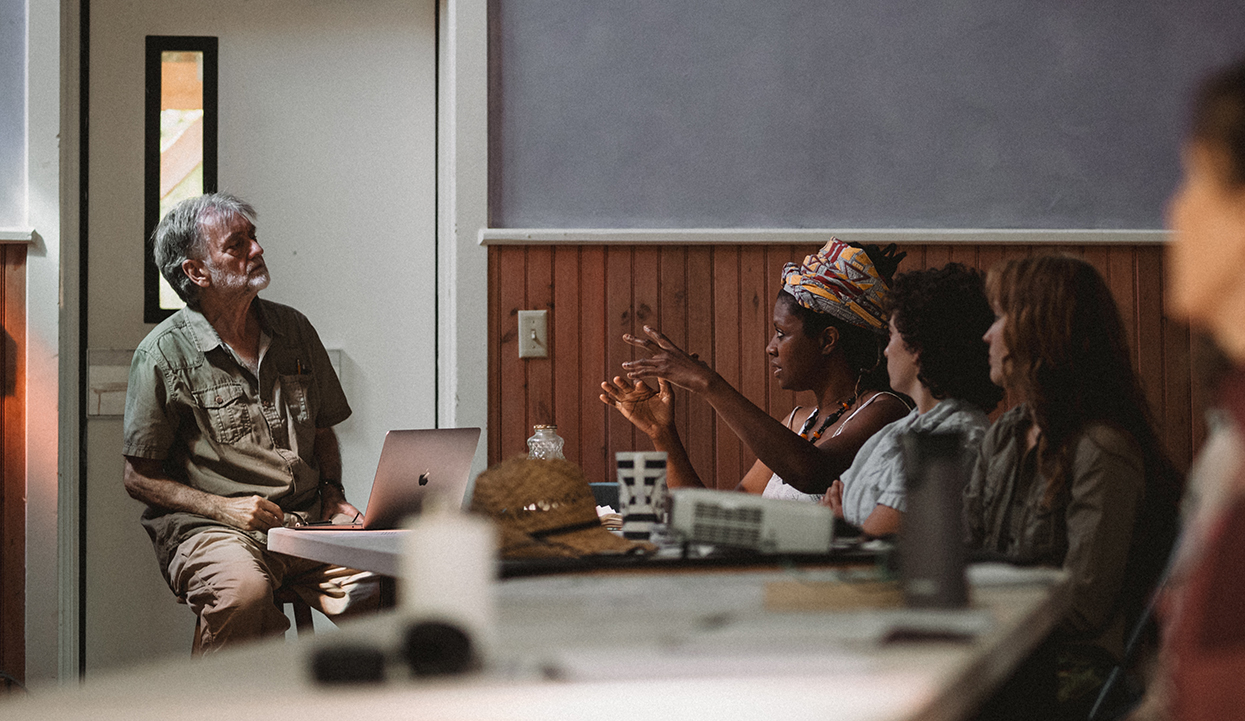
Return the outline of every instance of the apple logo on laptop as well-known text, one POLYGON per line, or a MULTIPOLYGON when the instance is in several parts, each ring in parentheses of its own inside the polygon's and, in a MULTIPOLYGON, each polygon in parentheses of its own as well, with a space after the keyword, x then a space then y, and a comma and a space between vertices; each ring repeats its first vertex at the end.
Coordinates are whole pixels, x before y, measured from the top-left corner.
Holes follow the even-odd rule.
POLYGON ((424 473, 421 473, 418 479, 418 484, 421 486, 425 486, 429 481, 429 472, 425 471, 424 473))

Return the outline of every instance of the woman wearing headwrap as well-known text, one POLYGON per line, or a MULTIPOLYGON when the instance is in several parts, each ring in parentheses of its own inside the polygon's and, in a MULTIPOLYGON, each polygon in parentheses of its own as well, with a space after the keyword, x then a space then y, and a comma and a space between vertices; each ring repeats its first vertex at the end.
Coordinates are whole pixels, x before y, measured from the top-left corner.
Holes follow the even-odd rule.
POLYGON ((692 466, 674 424, 672 384, 703 396, 758 458, 735 490, 817 500, 851 463, 861 445, 881 427, 908 414, 908 405, 886 389, 886 366, 881 353, 888 327, 885 300, 891 278, 903 254, 889 248, 863 247, 833 239, 817 253, 806 257, 802 264, 787 263, 773 313, 774 335, 765 349, 782 389, 813 392, 817 406, 796 408, 783 422, 772 417, 746 398, 694 354, 685 353, 655 328, 644 326, 645 338, 625 335, 625 341, 648 352, 650 357, 622 363, 628 377, 602 383, 601 401, 617 409, 651 439, 656 449, 668 453, 667 482, 670 487, 706 487, 692 466), (658 393, 643 382, 650 378, 658 379, 658 393))

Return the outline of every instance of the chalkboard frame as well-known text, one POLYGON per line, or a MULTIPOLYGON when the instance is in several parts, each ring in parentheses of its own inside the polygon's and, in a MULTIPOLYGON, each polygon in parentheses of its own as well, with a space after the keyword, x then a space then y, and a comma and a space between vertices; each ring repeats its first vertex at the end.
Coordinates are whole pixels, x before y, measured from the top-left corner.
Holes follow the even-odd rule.
MULTIPOLYGON (((477 238, 483 244, 522 242, 574 242, 567 234, 543 232, 566 230, 588 242, 694 242, 720 228, 746 232, 729 234, 725 242, 786 242, 785 230, 809 231, 817 235, 833 234, 854 239, 885 237, 900 240, 955 242, 1151 243, 1163 241, 1161 207, 1178 177, 1176 145, 1182 132, 1184 97, 1174 100, 1165 111, 1166 128, 1161 137, 1150 137, 1135 146, 1148 148, 1149 154, 1162 157, 1157 166, 1163 172, 1142 174, 1142 180, 1132 180, 1149 188, 1143 201, 1134 201, 1136 214, 1145 216, 1141 222, 1122 221, 1119 217, 1094 218, 1088 223, 1060 220, 1051 223, 999 221, 983 210, 981 218, 968 217, 969 222, 938 222, 931 224, 900 217, 897 222, 886 222, 886 217, 870 219, 881 222, 836 224, 828 225, 813 218, 783 216, 766 218, 762 225, 749 222, 747 217, 705 222, 705 213, 693 212, 683 218, 678 208, 671 214, 639 210, 640 217, 617 222, 617 208, 600 212, 594 206, 604 206, 617 192, 587 197, 590 202, 577 205, 564 200, 577 189, 564 187, 553 195, 568 211, 536 213, 538 223, 510 210, 503 174, 508 166, 516 166, 515 156, 504 153, 505 137, 500 127, 507 117, 532 110, 528 108, 502 110, 498 96, 506 90, 499 71, 508 46, 517 42, 500 28, 499 13, 521 7, 528 8, 530 3, 507 3, 502 0, 491 0, 489 7, 489 153, 487 158, 489 178, 488 222, 477 238), (616 230, 636 231, 620 235, 616 230)), ((1164 40, 1190 58, 1167 82, 1167 87, 1189 89, 1205 69, 1231 59, 1237 48, 1207 35, 1212 22, 1206 6, 1224 5, 1222 0, 1207 0, 1189 8, 1172 36, 1164 40), (1206 48, 1189 49, 1182 41, 1191 33, 1207 36, 1206 48)), ((1084 23, 1086 10, 1060 6, 1047 11, 1059 15, 1053 19, 1075 29, 1075 23, 1084 23)), ((529 188, 548 175, 548 164, 515 171, 529 188)), ((1163 49, 1148 41, 1141 49, 1131 48, 1132 55, 1160 54, 1163 49)), ((573 21, 546 10, 549 25, 573 25, 573 21)), ((1245 27, 1245 11, 1236 11, 1231 19, 1245 27)), ((785 0, 783 8, 809 5, 802 0, 785 0)), ((685 201, 672 192, 661 197, 674 199, 668 203, 677 206, 685 201)), ((1126 37, 1118 42, 1127 49, 1138 39, 1126 37)), ((534 145, 530 133, 522 136, 522 145, 534 145)), ((540 70, 558 69, 544 60, 540 70)), ((531 79, 545 76, 529 71, 524 77, 531 79)), ((1116 190, 1115 196, 1133 197, 1124 190, 1116 190)), ((592 185, 592 178, 571 185, 592 185)), ((1095 16, 1094 22, 1104 22, 1107 15, 1095 16)), ((1127 68, 1137 57, 1129 57, 1123 65, 1127 68)), ((545 5, 556 4, 562 0, 546 0, 545 5)), ((644 177, 631 186, 647 184, 644 177)), ((593 27, 598 42, 602 31, 593 27)), ((723 242, 720 233, 711 241, 723 242)), ((562 47, 551 40, 549 47, 562 47)), ((722 194, 733 202, 736 196, 722 194)), ((1152 60, 1149 65, 1161 64, 1160 60, 1152 60)), ((1033 201, 1039 206, 1046 201, 1033 201)))

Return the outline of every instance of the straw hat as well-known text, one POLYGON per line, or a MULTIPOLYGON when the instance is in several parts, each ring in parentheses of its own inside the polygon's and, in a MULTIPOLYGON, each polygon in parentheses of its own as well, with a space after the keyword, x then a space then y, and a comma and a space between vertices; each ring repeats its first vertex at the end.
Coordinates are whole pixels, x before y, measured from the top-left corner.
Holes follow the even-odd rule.
POLYGON ((471 509, 493 518, 500 530, 501 557, 506 558, 575 557, 598 554, 645 554, 655 552, 657 547, 648 542, 627 540, 616 536, 601 525, 589 483, 579 467, 565 460, 531 460, 521 457, 498 463, 479 475, 475 482, 471 509))

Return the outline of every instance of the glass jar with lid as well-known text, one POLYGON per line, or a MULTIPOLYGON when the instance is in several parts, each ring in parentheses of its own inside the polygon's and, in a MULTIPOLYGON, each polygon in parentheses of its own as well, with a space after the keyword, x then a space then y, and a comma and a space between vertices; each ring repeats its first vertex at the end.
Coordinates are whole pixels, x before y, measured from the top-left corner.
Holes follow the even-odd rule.
POLYGON ((552 424, 546 425, 537 425, 533 427, 534 433, 527 441, 529 450, 528 459, 564 459, 563 451, 564 441, 557 433, 557 426, 552 424))

